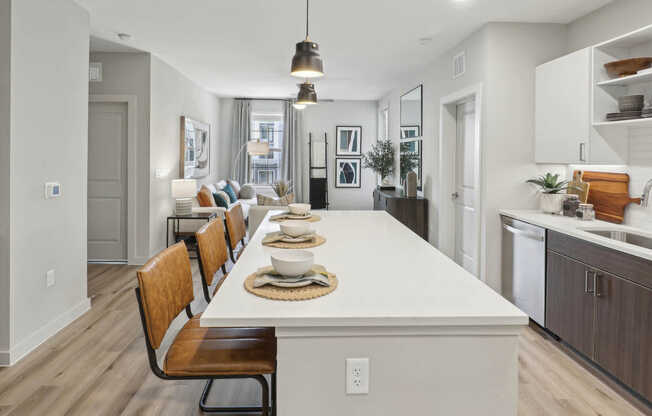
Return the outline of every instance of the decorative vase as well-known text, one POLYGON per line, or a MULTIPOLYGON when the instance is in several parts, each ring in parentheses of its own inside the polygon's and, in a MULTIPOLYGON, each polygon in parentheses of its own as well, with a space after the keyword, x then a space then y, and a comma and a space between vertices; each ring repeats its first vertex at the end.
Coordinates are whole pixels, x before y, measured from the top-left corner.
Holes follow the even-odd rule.
POLYGON ((565 198, 566 194, 556 194, 542 193, 540 200, 540 208, 544 213, 559 214, 563 209, 563 202, 565 198))
POLYGON ((406 194, 408 198, 415 198, 417 195, 417 175, 414 171, 410 171, 406 176, 405 182, 406 184, 406 194))
POLYGON ((395 188, 392 177, 389 175, 383 178, 382 179, 379 175, 379 188, 385 190, 394 190, 395 188))

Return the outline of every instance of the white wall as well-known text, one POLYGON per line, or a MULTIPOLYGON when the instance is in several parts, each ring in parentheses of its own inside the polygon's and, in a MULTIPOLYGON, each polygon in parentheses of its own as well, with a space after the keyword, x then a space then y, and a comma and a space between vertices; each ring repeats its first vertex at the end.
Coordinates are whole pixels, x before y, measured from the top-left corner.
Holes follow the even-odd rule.
POLYGON ((10 304, 10 278, 11 274, 10 265, 10 139, 10 87, 11 21, 11 0, 0 0, 0 192, 3 196, 0 200, 0 351, 8 351, 10 347, 10 315, 11 311, 10 304))
POLYGON ((150 70, 151 58, 149 53, 91 53, 90 62, 101 62, 103 67, 103 82, 93 82, 89 84, 89 93, 95 95, 131 95, 136 97, 136 121, 137 125, 136 134, 136 147, 137 172, 127 172, 130 175, 136 174, 136 189, 129 191, 129 195, 136 198, 135 236, 136 244, 133 261, 137 263, 144 263, 149 256, 149 197, 150 193, 149 172, 150 102, 150 70))
MULTIPOLYGON (((308 133, 312 131, 313 139, 322 138, 325 131, 328 135, 328 155, 329 209, 336 210, 369 210, 373 208, 373 191, 377 184, 376 176, 370 169, 362 169, 361 176, 361 188, 335 188, 335 143, 336 126, 362 126, 362 153, 368 152, 377 140, 377 101, 353 101, 339 100, 334 102, 319 103, 318 105, 310 106, 303 110, 303 132, 300 139, 308 144, 308 133)), ((303 146, 306 150, 304 157, 306 169, 303 177, 307 177, 308 154, 307 153, 308 145, 303 146)), ((398 146, 395 154, 398 159, 398 146)))
MULTIPOLYGON (((568 25, 568 48, 569 52, 590 46, 648 25, 652 24, 652 1, 646 0, 619 0, 573 22, 568 25)), ((630 129, 629 166, 613 167, 603 167, 599 166, 583 167, 584 169, 618 171, 628 172, 630 176, 630 196, 640 196, 647 180, 652 179, 652 129, 648 128, 630 129)), ((626 210, 625 220, 627 224, 652 230, 652 211, 630 203, 626 210)))
POLYGON ((216 129, 219 145, 217 164, 217 176, 221 179, 231 178, 233 159, 233 142, 232 133, 233 119, 234 99, 230 98, 219 98, 219 122, 216 129))
POLYGON ((213 183, 218 181, 218 163, 222 147, 218 140, 227 139, 219 135, 219 101, 218 97, 194 83, 175 69, 155 56, 151 56, 151 67, 150 162, 150 208, 149 212, 150 234, 150 253, 153 255, 165 247, 166 217, 173 213, 175 204, 170 194, 170 180, 179 177, 180 155, 180 117, 184 115, 209 124, 211 128, 211 158, 210 175, 197 181, 201 183, 213 183), (170 169, 169 177, 157 179, 155 175, 155 169, 170 169))
MULTIPOLYGON (((69 0, 20 0, 11 2, 11 127, 10 150, 11 268, 12 296, 10 359, 15 361, 88 309, 86 265, 86 229, 87 143, 89 18, 87 12, 69 0), (63 195, 59 199, 44 200, 44 185, 45 181, 60 181, 63 195), (45 275, 50 268, 56 271, 56 284, 47 289, 45 275)), ((7 356, 0 354, 0 359, 6 360, 7 356)))
POLYGON ((424 196, 429 199, 429 240, 433 245, 438 246, 439 219, 446 218, 440 210, 441 204, 449 201, 438 201, 441 181, 449 178, 439 178, 439 115, 441 98, 476 84, 483 83, 483 106, 481 140, 483 148, 483 201, 482 214, 483 252, 481 274, 487 284, 499 291, 501 287, 500 262, 500 245, 492 243, 500 240, 500 221, 497 208, 534 208, 537 203, 535 196, 524 183, 528 177, 538 173, 540 168, 534 164, 533 152, 534 134, 534 67, 559 55, 565 50, 565 27, 557 25, 500 23, 490 23, 435 60, 425 72, 418 74, 379 101, 378 111, 390 106, 390 130, 392 138, 396 140, 400 137, 400 96, 420 83, 424 85, 423 120, 423 154, 424 196), (465 75, 452 79, 452 58, 462 51, 466 52, 467 66, 465 75))

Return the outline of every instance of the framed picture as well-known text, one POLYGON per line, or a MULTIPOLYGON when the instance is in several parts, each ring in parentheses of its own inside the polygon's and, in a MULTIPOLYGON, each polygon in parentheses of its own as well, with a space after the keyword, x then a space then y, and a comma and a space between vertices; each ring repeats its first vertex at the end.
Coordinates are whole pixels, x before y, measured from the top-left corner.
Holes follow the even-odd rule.
POLYGON ((361 158, 335 158, 336 172, 336 181, 335 188, 361 188, 361 158))
POLYGON ((203 178, 209 176, 210 172, 210 125, 184 116, 181 117, 180 140, 180 177, 187 179, 203 178))
POLYGON ((417 125, 413 125, 415 126, 401 126, 401 139, 412 139, 416 138, 421 137, 420 131, 420 127, 417 125))
POLYGON ((361 133, 362 129, 361 126, 336 126, 336 156, 361 156, 361 133))

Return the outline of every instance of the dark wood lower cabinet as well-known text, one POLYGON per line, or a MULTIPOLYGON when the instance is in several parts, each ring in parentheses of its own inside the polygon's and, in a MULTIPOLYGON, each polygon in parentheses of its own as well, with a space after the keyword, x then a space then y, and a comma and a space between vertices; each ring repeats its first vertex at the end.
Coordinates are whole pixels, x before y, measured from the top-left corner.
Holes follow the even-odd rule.
POLYGON ((558 336, 566 343, 596 363, 615 378, 648 401, 652 403, 652 292, 651 277, 648 273, 652 268, 652 262, 636 257, 637 267, 633 267, 630 261, 632 256, 602 247, 555 232, 548 231, 547 269, 546 276, 546 328, 558 336))
POLYGON ((407 227, 426 240, 428 240, 428 200, 422 197, 407 198, 402 191, 375 189, 373 194, 374 210, 385 210, 391 215, 407 227))
POLYGON ((646 288, 608 273, 598 272, 596 299, 595 353, 594 359, 598 364, 625 384, 645 397, 652 398, 652 290, 646 288))
POLYGON ((546 327, 576 349, 588 357, 593 358, 594 340, 594 309, 595 299, 588 284, 592 286, 593 282, 588 282, 590 272, 584 264, 548 250, 547 260, 546 311, 546 327))

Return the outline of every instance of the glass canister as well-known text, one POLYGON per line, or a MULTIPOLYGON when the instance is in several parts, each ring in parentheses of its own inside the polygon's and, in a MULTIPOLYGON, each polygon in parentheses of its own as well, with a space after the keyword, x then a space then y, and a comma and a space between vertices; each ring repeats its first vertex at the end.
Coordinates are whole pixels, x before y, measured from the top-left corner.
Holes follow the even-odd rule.
POLYGON ((581 220, 587 221, 594 220, 595 218, 595 212, 593 206, 593 204, 579 204, 579 208, 577 209, 576 216, 581 220))
POLYGON ((580 205, 579 196, 573 194, 569 194, 566 198, 563 203, 563 215, 569 217, 576 217, 576 213, 580 205))

